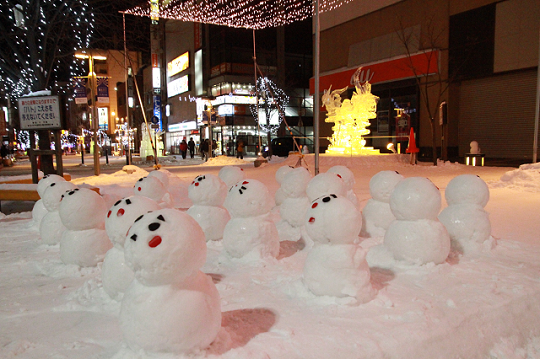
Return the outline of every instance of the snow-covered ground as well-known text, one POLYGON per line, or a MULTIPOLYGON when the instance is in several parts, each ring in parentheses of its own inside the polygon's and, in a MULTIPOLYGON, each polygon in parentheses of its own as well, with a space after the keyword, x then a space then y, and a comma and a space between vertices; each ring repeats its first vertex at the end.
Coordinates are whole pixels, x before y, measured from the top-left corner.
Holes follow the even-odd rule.
MULTIPOLYGON (((382 170, 396 170, 406 177, 427 177, 439 187, 444 198, 444 190, 451 179, 460 174, 477 174, 489 185, 491 198, 485 209, 490 215, 492 230, 497 246, 480 254, 465 256, 453 254, 441 265, 430 264, 418 267, 399 265, 389 268, 371 268, 372 284, 378 291, 375 299, 365 304, 355 305, 329 297, 315 297, 302 283, 303 265, 310 247, 301 242, 282 242, 279 258, 254 263, 223 256, 221 242, 208 242, 208 256, 203 271, 212 277, 220 293, 223 319, 221 332, 216 343, 207 351, 194 356, 204 358, 416 358, 540 358, 540 169, 540 165, 524 165, 520 169, 464 166, 460 164, 442 163, 436 167, 427 164, 409 165, 407 156, 335 157, 320 155, 320 173, 337 164, 348 166, 354 172, 356 180, 355 191, 363 207, 370 197, 368 184, 371 177, 382 170)), ((0 222, 0 358, 110 358, 122 350, 122 335, 118 320, 119 304, 108 297, 101 285, 100 268, 82 268, 64 265, 60 260, 59 247, 43 245, 36 229, 30 228, 31 212, 5 216, 0 222)), ((256 168, 249 162, 221 157, 203 165, 176 168, 164 167, 175 175, 169 188, 176 206, 184 210, 191 205, 186 189, 196 175, 208 173, 217 174, 222 166, 234 164, 243 168, 247 176, 265 183, 273 195, 279 187, 274 175, 280 166, 296 164, 298 157, 278 159, 256 168)), ((72 183, 98 186, 110 206, 119 198, 132 194, 134 183, 148 172, 140 169, 131 175, 121 171, 112 175, 74 179, 72 183)), ((361 244, 368 248, 382 239, 365 239, 361 244)), ((314 170, 313 155, 307 155, 307 168, 314 170)))

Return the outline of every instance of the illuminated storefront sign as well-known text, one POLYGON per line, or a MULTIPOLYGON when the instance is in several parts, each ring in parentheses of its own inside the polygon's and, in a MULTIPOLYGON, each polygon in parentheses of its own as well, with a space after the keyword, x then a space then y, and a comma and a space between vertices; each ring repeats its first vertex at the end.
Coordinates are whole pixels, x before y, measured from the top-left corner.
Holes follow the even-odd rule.
POLYGON ((185 53, 172 60, 172 61, 168 63, 167 74, 168 77, 170 77, 185 70, 185 69, 189 68, 189 52, 185 52, 185 53))
POLYGON ((190 122, 185 122, 173 124, 168 125, 168 130, 169 132, 173 132, 187 130, 193 130, 197 129, 197 123, 194 121, 188 121, 190 122))
POLYGON ((255 96, 243 96, 228 95, 224 96, 220 96, 216 98, 217 99, 211 101, 212 106, 217 106, 223 104, 255 104, 256 100, 255 96))
POLYGON ((179 78, 168 83, 167 87, 168 95, 169 98, 180 94, 189 91, 189 75, 186 75, 179 78))

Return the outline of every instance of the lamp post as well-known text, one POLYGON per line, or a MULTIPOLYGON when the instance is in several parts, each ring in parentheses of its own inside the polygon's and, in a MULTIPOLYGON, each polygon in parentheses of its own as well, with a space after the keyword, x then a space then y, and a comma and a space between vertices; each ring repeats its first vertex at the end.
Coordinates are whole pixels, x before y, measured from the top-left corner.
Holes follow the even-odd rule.
POLYGON ((92 110, 91 113, 92 118, 93 140, 93 147, 94 169, 94 175, 99 176, 100 174, 99 149, 98 142, 98 131, 99 127, 98 122, 97 107, 95 94, 96 88, 96 75, 94 69, 94 59, 102 60, 106 60, 108 58, 106 56, 96 55, 84 52, 74 54, 76 58, 89 59, 89 75, 86 77, 88 78, 91 91, 92 110))

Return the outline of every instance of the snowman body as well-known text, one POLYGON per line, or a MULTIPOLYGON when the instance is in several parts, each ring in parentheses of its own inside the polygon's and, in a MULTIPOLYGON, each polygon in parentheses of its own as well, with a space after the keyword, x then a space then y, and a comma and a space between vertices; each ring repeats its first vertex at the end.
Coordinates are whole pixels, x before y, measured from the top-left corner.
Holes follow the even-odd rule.
POLYGON ((95 266, 104 259, 106 253, 112 246, 104 227, 104 222, 107 209, 104 199, 98 194, 90 189, 83 188, 69 191, 65 193, 59 207, 59 213, 63 224, 67 229, 62 235, 60 243, 60 253, 61 259, 64 264, 72 264, 84 267, 91 267, 95 266))
POLYGON ((309 198, 307 196, 306 189, 308 184, 311 179, 311 175, 305 167, 298 167, 288 172, 283 178, 281 184, 281 188, 285 195, 285 198, 280 207, 280 215, 282 220, 287 222, 292 227, 302 227, 304 224, 304 220, 305 214, 310 204, 309 198))
POLYGON ((337 165, 329 168, 327 172, 334 173, 343 180, 346 192, 346 197, 354 204, 357 209, 360 209, 360 204, 355 192, 354 191, 354 187, 356 183, 353 172, 346 166, 341 165, 337 165))
POLYGON ((125 343, 133 352, 188 354, 206 348, 213 342, 221 328, 221 310, 219 294, 210 277, 199 271, 206 259, 206 245, 203 231, 194 219, 185 213, 172 209, 163 209, 140 216, 130 229, 125 244, 126 263, 134 272, 135 278, 126 291, 122 300, 120 315, 120 323, 125 343))
POLYGON ((194 218, 203 230, 207 241, 212 240, 218 240, 222 238, 225 227, 230 218, 229 212, 223 206, 227 193, 227 185, 217 176, 210 174, 198 175, 192 182, 188 188, 188 197, 192 200, 193 204, 186 212, 194 218))
POLYGON ((450 236, 442 223, 437 218, 441 203, 441 196, 437 187, 428 178, 412 177, 400 181, 395 187, 390 197, 390 207, 396 219, 391 223, 384 236, 384 245, 392 254, 395 260, 415 265, 421 265, 429 263, 442 264, 446 259, 450 251, 450 236))
POLYGON ((66 181, 61 181, 57 182, 51 182, 44 191, 42 196, 43 204, 47 210, 47 213, 42 218, 39 229, 42 241, 46 244, 53 245, 59 243, 63 234, 66 229, 61 220, 59 212, 59 208, 63 194, 67 191, 71 191, 77 187, 70 182, 66 181))
POLYGON ((268 190, 264 184, 256 180, 250 179, 245 179, 234 186, 230 189, 225 200, 224 205, 231 215, 231 219, 225 227, 223 235, 223 246, 227 254, 235 258, 239 258, 250 255, 256 258, 269 257, 276 257, 279 253, 279 237, 276 226, 269 218, 270 211, 274 205, 274 202, 270 195, 268 190))
POLYGON ((42 219, 46 215, 48 211, 45 206, 42 199, 45 191, 51 183, 64 182, 65 180, 63 177, 55 174, 50 174, 44 176, 38 183, 37 187, 37 191, 40 198, 35 204, 32 210, 32 227, 39 229, 42 219))
POLYGON ((485 182, 478 176, 466 174, 458 176, 451 180, 448 185, 445 192, 445 196, 448 206, 439 215, 439 219, 448 231, 452 242, 452 248, 462 253, 469 253, 477 251, 483 247, 485 242, 490 240, 491 232, 491 224, 489 219, 489 215, 484 209, 489 200, 489 189, 485 182))

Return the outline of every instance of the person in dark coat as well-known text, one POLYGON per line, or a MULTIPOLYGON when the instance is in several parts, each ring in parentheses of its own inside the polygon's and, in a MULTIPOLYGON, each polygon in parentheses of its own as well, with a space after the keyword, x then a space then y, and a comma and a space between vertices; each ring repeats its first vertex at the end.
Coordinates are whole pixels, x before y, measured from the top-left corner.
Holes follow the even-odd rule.
POLYGON ((194 142, 192 137, 190 137, 190 139, 187 144, 188 146, 189 152, 192 159, 194 158, 195 148, 195 142, 194 142))
POLYGON ((180 144, 180 149, 183 160, 184 158, 185 160, 187 152, 188 148, 188 145, 184 139, 180 144))

